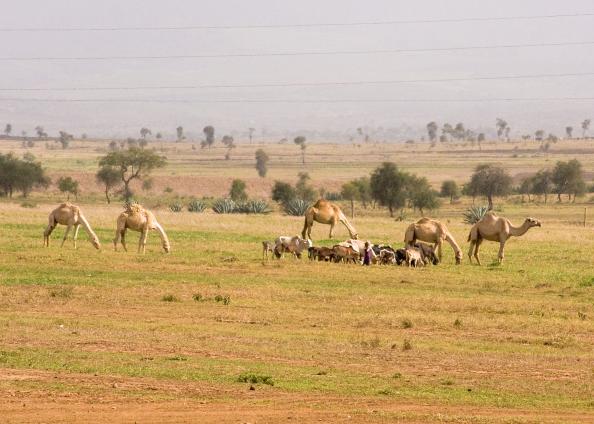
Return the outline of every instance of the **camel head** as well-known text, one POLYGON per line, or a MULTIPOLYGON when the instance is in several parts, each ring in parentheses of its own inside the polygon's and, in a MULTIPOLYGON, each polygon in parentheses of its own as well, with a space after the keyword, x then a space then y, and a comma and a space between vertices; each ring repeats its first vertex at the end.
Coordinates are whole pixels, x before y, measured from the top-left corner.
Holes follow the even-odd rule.
POLYGON ((352 239, 357 240, 358 240, 358 234, 356 233, 352 235, 352 239))
POLYGON ((98 250, 100 250, 101 246, 101 245, 97 236, 92 236, 94 237, 91 237, 90 241, 94 247, 98 250))
POLYGON ((525 221, 525 225, 528 225, 529 228, 536 227, 541 227, 541 225, 540 221, 530 217, 527 217, 525 221))
POLYGON ((462 256, 463 256, 461 251, 458 251, 455 256, 456 265, 460 265, 461 264, 462 256))
POLYGON ((171 249, 170 244, 167 242, 163 242, 163 249, 165 253, 170 253, 171 249))

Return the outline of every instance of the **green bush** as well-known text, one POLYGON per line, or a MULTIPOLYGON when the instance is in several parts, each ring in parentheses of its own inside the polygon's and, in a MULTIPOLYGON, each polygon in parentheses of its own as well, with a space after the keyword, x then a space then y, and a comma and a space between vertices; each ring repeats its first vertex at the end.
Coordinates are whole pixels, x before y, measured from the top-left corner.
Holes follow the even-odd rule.
POLYGON ((464 222, 468 224, 473 225, 482 219, 488 211, 488 206, 471 206, 468 210, 463 213, 464 222))
POLYGON ((177 202, 170 204, 169 207, 170 211, 175 212, 180 212, 183 210, 183 206, 181 203, 177 202))
POLYGON ((187 206, 187 210, 190 212, 195 212, 199 213, 204 211, 206 207, 206 203, 200 200, 194 199, 189 202, 187 206))
POLYGON ((268 203, 262 200, 251 200, 237 204, 234 212, 238 213, 253 214, 260 214, 269 213, 270 209, 268 203))
POLYGON ((235 212, 236 207, 236 203, 233 200, 225 198, 225 199, 216 199, 212 206, 213 211, 218 214, 229 214, 235 212))

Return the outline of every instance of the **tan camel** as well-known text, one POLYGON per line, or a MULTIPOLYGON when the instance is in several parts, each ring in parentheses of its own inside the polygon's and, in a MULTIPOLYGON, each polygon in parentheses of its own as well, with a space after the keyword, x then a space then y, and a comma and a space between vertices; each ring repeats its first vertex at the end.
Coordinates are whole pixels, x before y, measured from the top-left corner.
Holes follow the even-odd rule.
POLYGON ((469 234, 468 239, 470 243, 470 248, 468 254, 471 263, 474 248, 474 256, 478 264, 481 265, 479 257, 479 249, 483 240, 495 241, 500 243, 500 247, 498 255, 498 260, 500 264, 504 258, 504 247, 507 240, 513 236, 518 237, 524 235, 531 227, 541 227, 541 223, 537 220, 533 218, 526 218, 523 224, 519 227, 514 227, 508 219, 498 216, 489 211, 481 220, 473 225, 469 234))
POLYGON ((436 220, 428 218, 422 218, 416 222, 410 225, 405 232, 405 239, 404 241, 406 246, 412 246, 417 240, 433 244, 440 261, 442 260, 442 245, 444 241, 448 242, 454 250, 456 260, 456 264, 460 264, 463 255, 462 251, 452 235, 444 224, 436 220))
POLYGON ((94 232, 78 206, 67 202, 61 204, 49 214, 48 221, 48 225, 44 233, 44 246, 49 247, 51 234, 58 224, 65 225, 67 226, 61 245, 61 248, 67 239, 68 235, 72 228, 74 228, 74 233, 73 237, 74 247, 76 249, 77 240, 79 228, 81 224, 89 236, 90 241, 96 249, 100 249, 100 243, 98 237, 94 232))
POLYGON ((138 253, 145 253, 146 242, 149 230, 156 230, 161 238, 163 248, 166 253, 170 253, 170 244, 167 236, 163 228, 157 221, 152 212, 148 211, 139 204, 134 203, 125 205, 125 211, 120 214, 117 220, 117 227, 115 237, 113 241, 115 250, 117 251, 117 245, 120 240, 125 251, 127 251, 125 240, 125 236, 127 229, 135 231, 141 232, 138 249, 138 253))
POLYGON ((349 232, 351 238, 357 239, 358 235, 354 227, 349 222, 346 217, 338 206, 324 199, 319 199, 314 205, 308 208, 305 214, 305 221, 302 233, 302 238, 306 239, 311 239, 311 231, 314 221, 322 224, 326 224, 330 225, 329 239, 333 239, 333 231, 336 224, 340 222, 346 227, 349 232))

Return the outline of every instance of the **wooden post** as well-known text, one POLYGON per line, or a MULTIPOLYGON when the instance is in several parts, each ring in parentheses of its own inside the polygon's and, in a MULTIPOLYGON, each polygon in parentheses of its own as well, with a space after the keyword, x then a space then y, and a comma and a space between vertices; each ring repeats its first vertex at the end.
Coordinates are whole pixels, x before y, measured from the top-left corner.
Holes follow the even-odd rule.
POLYGON ((587 208, 584 208, 584 217, 583 226, 586 227, 587 215, 587 208))

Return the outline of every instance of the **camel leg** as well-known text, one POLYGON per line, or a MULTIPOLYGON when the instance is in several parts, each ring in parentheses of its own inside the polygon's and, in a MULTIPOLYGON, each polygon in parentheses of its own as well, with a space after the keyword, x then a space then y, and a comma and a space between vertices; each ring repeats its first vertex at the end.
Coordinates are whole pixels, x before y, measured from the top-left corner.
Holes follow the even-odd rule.
POLYGON ((61 245, 62 248, 64 244, 67 239, 69 233, 72 227, 72 224, 68 224, 66 229, 65 232, 61 245))
POLYGON ((335 226, 337 222, 337 219, 332 219, 332 220, 330 224, 330 228, 329 237, 331 240, 333 237, 333 231, 335 226))
POLYGON ((504 256, 504 252, 505 240, 501 240, 500 238, 500 248, 498 254, 498 260, 500 264, 503 262, 504 256))
POLYGON ((81 225, 77 224, 74 227, 74 235, 73 239, 74 245, 74 249, 78 248, 77 247, 77 239, 80 226, 81 225))
POLYGON ((443 244, 442 240, 439 240, 434 247, 438 254, 438 258, 441 263, 442 261, 442 244, 443 244))
POLYGON ((304 221, 304 226, 302 232, 302 238, 305 239, 306 237, 306 233, 308 234, 308 238, 310 237, 311 233, 311 229, 313 222, 310 222, 307 215, 306 214, 304 221))
POLYGON ((120 232, 121 238, 121 243, 123 248, 125 252, 127 252, 127 248, 125 238, 126 234, 126 230, 125 228, 120 232))
POLYGON ((480 261, 479 254, 479 249, 482 242, 482 239, 478 238, 480 239, 477 239, 475 247, 474 256, 479 266, 482 265, 480 261))
POLYGON ((56 227, 50 224, 49 224, 44 232, 44 246, 49 247, 50 243, 50 236, 51 234, 55 228, 56 227))
POLYGON ((475 240, 471 240, 470 243, 469 251, 468 252, 469 262, 472 264, 473 251, 475 247, 476 243, 476 241, 475 240))
POLYGON ((138 253, 142 253, 143 254, 145 253, 145 249, 148 233, 148 229, 143 229, 139 240, 139 244, 138 253))

